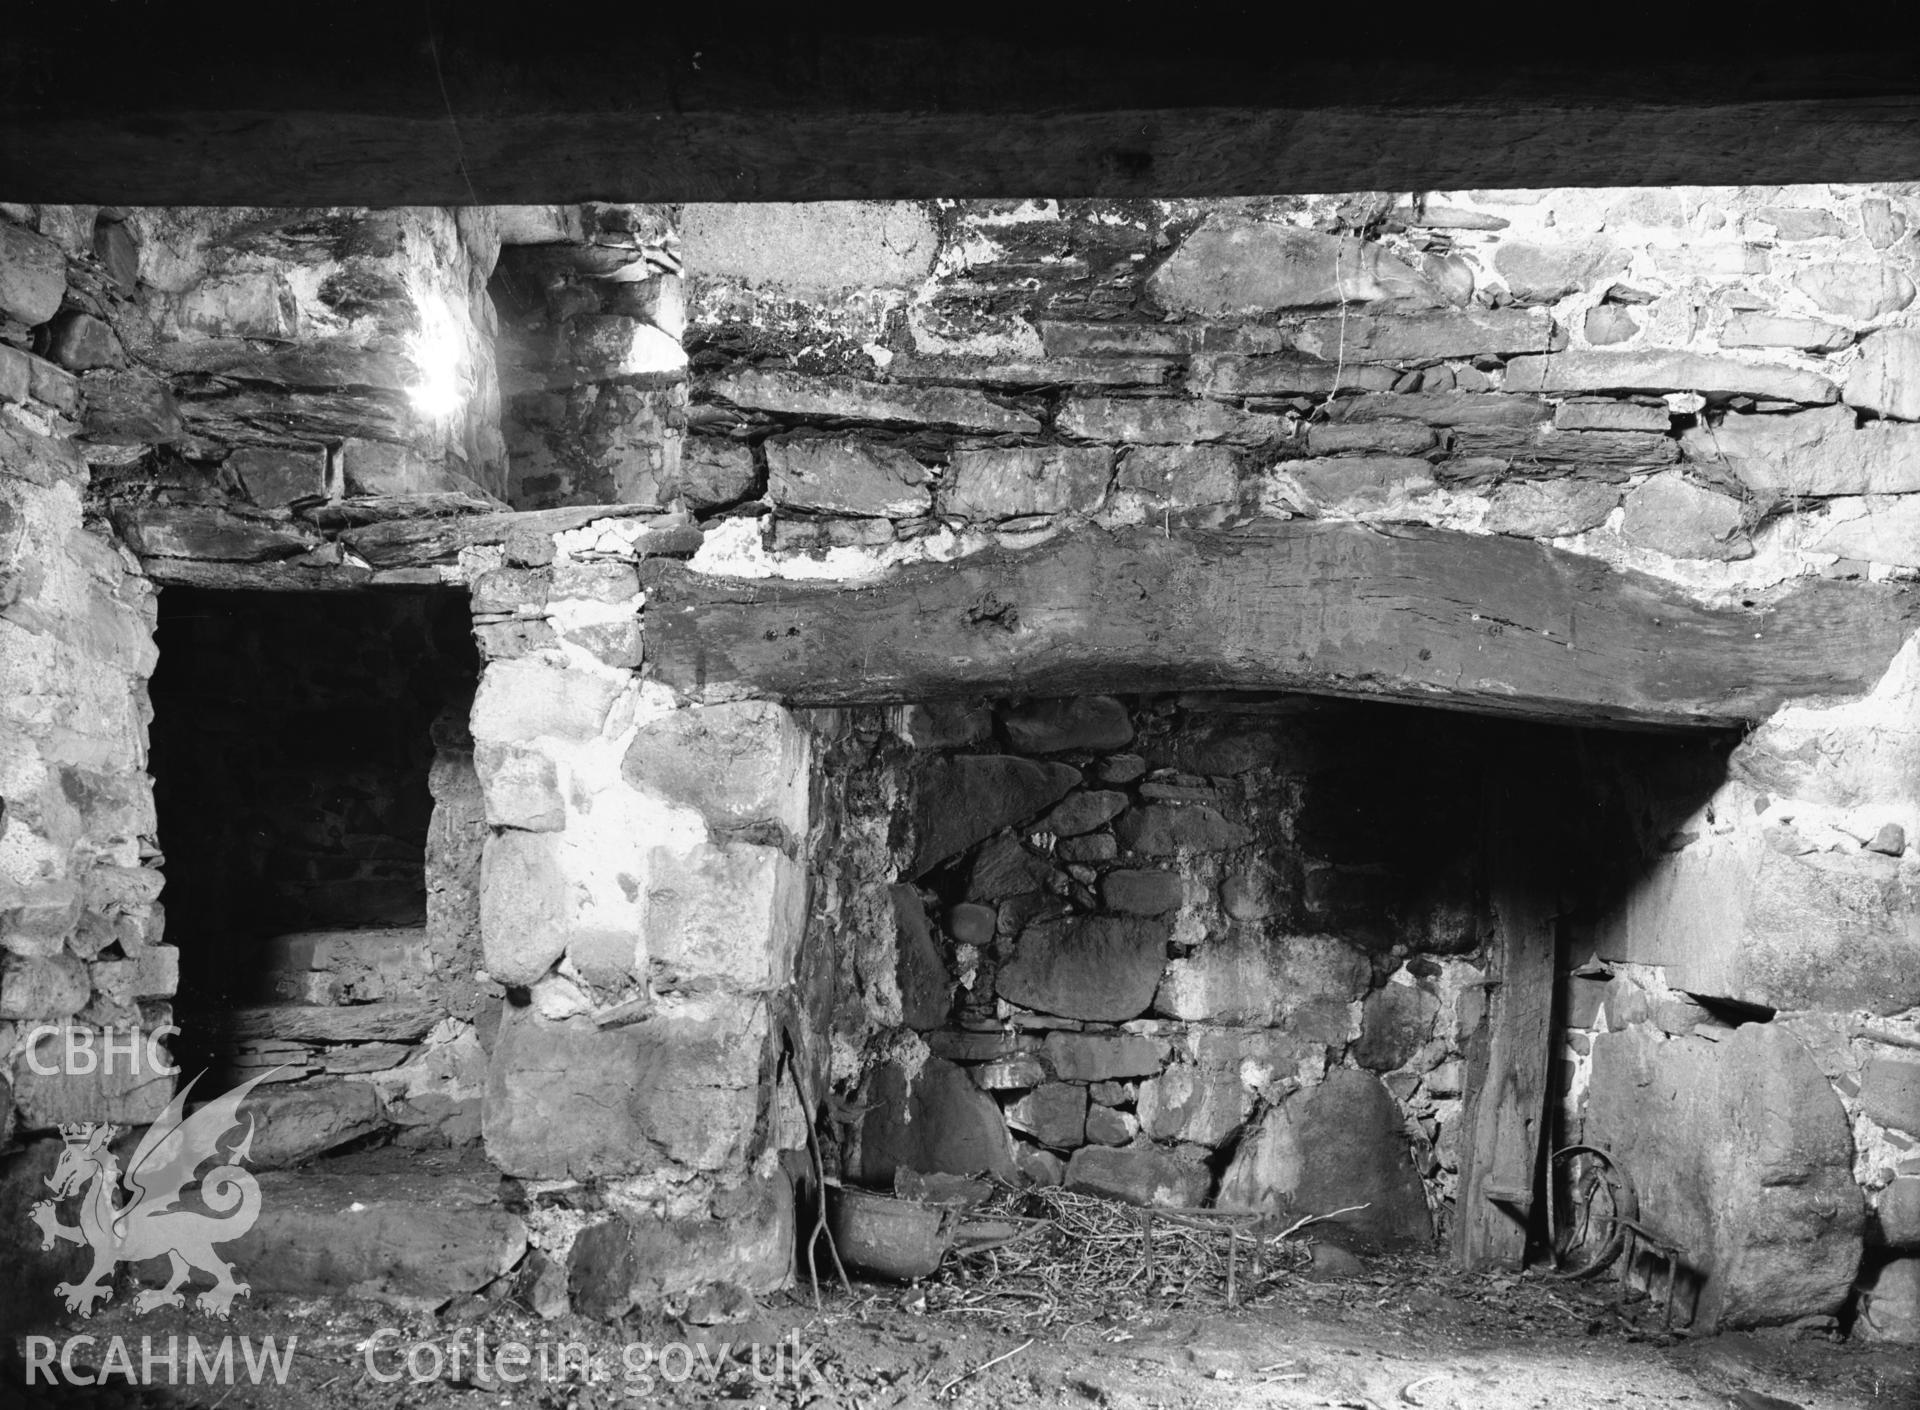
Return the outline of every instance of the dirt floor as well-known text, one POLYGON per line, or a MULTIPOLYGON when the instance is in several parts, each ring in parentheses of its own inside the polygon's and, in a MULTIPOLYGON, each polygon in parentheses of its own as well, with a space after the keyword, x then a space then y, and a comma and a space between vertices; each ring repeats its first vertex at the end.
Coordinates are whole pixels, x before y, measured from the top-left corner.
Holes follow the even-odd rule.
POLYGON ((478 1405, 573 1410, 632 1405, 841 1407, 1085 1405, 1130 1410, 1152 1407, 1330 1406, 1369 1410, 1679 1405, 1820 1410, 1920 1406, 1920 1352, 1785 1332, 1696 1338, 1661 1330, 1658 1306, 1619 1299, 1616 1283, 1563 1283, 1538 1275, 1464 1275, 1431 1260, 1392 1260, 1332 1272, 1306 1262, 1270 1275, 1229 1310, 1211 1286, 1202 1294, 1167 1282, 1112 1297, 1086 1286, 1064 1300, 1025 1297, 964 1268, 913 1286, 855 1283, 851 1298, 835 1285, 817 1311, 805 1290, 730 1310, 735 1320, 709 1327, 660 1316, 607 1325, 570 1317, 544 1323, 511 1299, 472 1299, 436 1314, 404 1313, 378 1303, 260 1298, 240 1305, 228 1323, 194 1311, 134 1315, 124 1290, 91 1321, 52 1329, 55 1385, 23 1385, 30 1345, 16 1340, 0 1369, 0 1406, 50 1410, 54 1407, 259 1407, 446 1410, 478 1405), (155 1384, 68 1385, 58 1369, 58 1345, 70 1335, 93 1336, 71 1356, 78 1377, 104 1366, 119 1336, 131 1366, 180 1337, 175 1385, 160 1360, 155 1384), (283 1359, 285 1383, 250 1383, 239 1339, 273 1337, 283 1359), (235 1337, 235 1384, 217 1375, 188 1386, 187 1337, 210 1359, 225 1336, 235 1337), (509 1343, 528 1344, 523 1372, 509 1343), (488 1370, 475 1373, 475 1347, 483 1349, 488 1370))

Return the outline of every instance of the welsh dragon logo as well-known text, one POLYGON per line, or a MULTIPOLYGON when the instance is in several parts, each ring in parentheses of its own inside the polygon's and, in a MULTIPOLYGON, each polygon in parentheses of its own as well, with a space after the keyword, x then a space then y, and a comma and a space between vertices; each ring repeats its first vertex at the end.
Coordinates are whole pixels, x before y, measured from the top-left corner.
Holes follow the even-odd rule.
POLYGON ((94 1262, 85 1280, 55 1286, 68 1310, 87 1317, 113 1294, 109 1280, 117 1264, 167 1256, 172 1274, 164 1289, 141 1291, 135 1299, 136 1312, 185 1305, 181 1286, 194 1268, 213 1275, 216 1284, 198 1295, 198 1308, 225 1317, 235 1296, 250 1293, 249 1285, 235 1280, 232 1267, 212 1247, 239 1238, 255 1224, 261 1203, 258 1183, 241 1165, 249 1156, 255 1128, 250 1117, 241 1136, 237 1110, 249 1092, 268 1072, 199 1107, 190 1118, 184 1111, 194 1081, 180 1091, 134 1150, 123 1180, 128 1200, 117 1204, 122 1177, 110 1143, 120 1128, 90 1121, 60 1128, 65 1144, 53 1174, 45 1182, 55 1195, 34 1205, 29 1215, 43 1233, 42 1250, 51 1250, 59 1240, 92 1248, 94 1262), (200 1208, 181 1208, 182 1196, 202 1166, 220 1160, 198 1183, 200 1208), (78 1194, 80 1201, 77 1225, 61 1224, 56 1216, 59 1203, 78 1194))

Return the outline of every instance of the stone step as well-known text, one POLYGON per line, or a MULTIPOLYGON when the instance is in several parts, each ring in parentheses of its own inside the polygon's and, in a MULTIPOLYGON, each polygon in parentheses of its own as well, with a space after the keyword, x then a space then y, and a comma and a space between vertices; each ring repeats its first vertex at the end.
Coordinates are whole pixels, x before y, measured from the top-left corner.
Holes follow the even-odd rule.
MULTIPOLYGON (((527 1231, 519 1218, 498 1207, 500 1175, 476 1153, 428 1159, 417 1153, 386 1148, 324 1160, 295 1171, 259 1172, 260 1213, 251 1231, 219 1249, 254 1292, 303 1295, 348 1294, 413 1307, 431 1307, 478 1290, 516 1265, 527 1250, 527 1231)), ((163 1261, 142 1270, 142 1281, 151 1283, 150 1271, 164 1275, 163 1261)))

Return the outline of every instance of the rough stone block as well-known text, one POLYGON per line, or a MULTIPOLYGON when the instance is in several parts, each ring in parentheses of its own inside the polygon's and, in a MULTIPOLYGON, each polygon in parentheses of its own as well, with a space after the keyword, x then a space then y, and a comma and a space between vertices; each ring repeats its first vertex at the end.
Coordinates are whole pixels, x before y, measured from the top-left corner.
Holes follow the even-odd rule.
POLYGON ((1353 1047, 1352 1059, 1363 1068, 1382 1073, 1401 1067, 1413 1058, 1431 1036, 1440 1006, 1434 994, 1417 985, 1388 983, 1367 997, 1363 1006, 1361 1038, 1353 1047))
POLYGON ((1415 1170, 1398 1107, 1376 1077, 1351 1069, 1337 1068, 1316 1087, 1292 1094, 1265 1116, 1240 1147, 1222 1180, 1217 1203, 1223 1208, 1269 1208, 1287 1218, 1322 1214, 1361 1203, 1366 1208, 1340 1215, 1333 1221, 1368 1242, 1385 1249, 1415 1249, 1431 1241, 1432 1229, 1423 1186, 1415 1170))
POLYGON ((1320 422, 1309 427, 1307 445, 1312 456, 1326 456, 1355 453, 1397 456, 1416 456, 1432 448, 1436 441, 1435 430, 1420 422, 1382 420, 1367 422, 1320 422))
POLYGON ((925 760, 915 771, 913 801, 915 850, 909 875, 918 876, 937 863, 953 857, 1006 826, 1030 818, 1057 801, 1082 780, 1078 770, 1062 764, 1045 764, 1014 756, 970 755, 925 760))
POLYGON ((0 311, 29 328, 49 321, 60 308, 66 289, 66 257, 55 243, 0 217, 0 311))
POLYGON ((34 399, 70 417, 78 417, 82 403, 79 379, 66 370, 47 360, 36 357, 28 357, 29 391, 34 399))
POLYGON ((62 1019, 77 1014, 87 1004, 91 991, 86 963, 69 954, 38 955, 0 954, 0 1019, 29 1021, 62 1019))
POLYGON ((1383 455, 1358 455, 1288 461, 1274 468, 1277 487, 1294 508, 1325 516, 1356 515, 1410 508, 1411 502, 1435 487, 1432 465, 1420 457, 1383 455))
POLYGON ((1155 496, 1175 511, 1182 512, 1232 504, 1238 499, 1241 482, 1240 453, 1229 447, 1217 445, 1137 446, 1128 449, 1116 475, 1116 488, 1155 496))
POLYGON ((107 445, 171 444, 180 440, 185 431, 184 421, 167 382, 135 371, 94 371, 82 377, 84 400, 82 431, 84 440, 107 445))
POLYGON ((1057 513, 1089 515, 1105 501, 1115 453, 1107 447, 1011 446, 954 450, 939 496, 941 513, 974 520, 996 520, 1057 513))
POLYGON ((1861 502, 1866 513, 1845 517, 1832 515, 1809 546, 1813 549, 1851 559, 1903 567, 1920 567, 1920 495, 1873 496, 1861 502))
POLYGON ((573 669, 537 658, 491 662, 483 672, 474 703, 471 725, 474 738, 521 744, 546 736, 570 739, 591 739, 599 733, 621 687, 618 679, 593 671, 573 669))
POLYGON ((1631 252, 1602 236, 1582 240, 1548 244, 1513 241, 1501 243, 1494 252, 1494 269, 1506 283, 1515 300, 1523 303, 1546 304, 1624 273, 1631 259, 1631 252))
POLYGON ((621 670, 638 670, 645 660, 645 636, 641 621, 637 617, 631 620, 591 623, 568 626, 560 635, 562 639, 585 648, 604 664, 621 670))
POLYGON ((1030 1053, 1017 1053, 1009 1056, 997 1058, 971 1070, 975 1082, 983 1091, 1021 1090, 1037 1087, 1046 1081, 1047 1075, 1038 1057, 1030 1053))
POLYGON ((206 337, 250 339, 290 343, 300 336, 299 308, 293 292, 279 271, 251 270, 209 277, 181 295, 175 309, 182 328, 206 337))
POLYGON ((891 1062, 874 1073, 866 1099, 868 1106, 860 1131, 859 1160, 860 1179, 869 1185, 890 1186, 896 1170, 973 1175, 988 1173, 1010 1178, 1014 1171, 1014 1152, 999 1106, 954 1064, 938 1057, 928 1059, 916 1075, 891 1062))
POLYGON ((1604 523, 1620 501, 1619 487, 1577 478, 1533 481, 1512 481, 1498 485, 1489 496, 1485 526, 1490 532, 1542 539, 1583 533, 1604 523))
POLYGON ((1851 1173, 1853 1147, 1845 1110, 1803 1044, 1781 1025, 1753 1023, 1707 1038, 1667 1038, 1645 1027, 1600 1035, 1594 1039, 1586 1139, 1602 1146, 1633 1175, 1643 1215, 1658 1233, 1677 1242, 1706 1273, 1696 1309, 1695 1329, 1762 1325, 1839 1312, 1860 1265, 1864 1207, 1851 1173))
MULTIPOLYGON (((1787 1009, 1867 1010, 1886 1015, 1920 1004, 1920 972, 1911 964, 1914 904, 1895 860, 1867 852, 1787 855, 1769 847, 1756 829, 1705 839, 1663 858, 1596 938, 1602 959, 1664 965, 1669 985, 1689 993, 1787 1009)), ((1844 750, 1823 745, 1828 766, 1846 758, 1844 750)))
POLYGON ((228 458, 223 468, 237 476, 252 503, 263 508, 282 508, 304 499, 324 498, 328 492, 326 448, 315 445, 289 445, 269 447, 248 446, 236 448, 228 458))
POLYGON ((1169 383, 1180 364, 1165 358, 1046 358, 1027 360, 996 356, 934 355, 895 359, 887 368, 891 379, 903 382, 960 382, 1011 387, 1094 386, 1127 387, 1159 387, 1169 383))
POLYGON ((539 751, 491 741, 477 743, 473 758, 482 785, 487 821, 491 826, 541 832, 558 831, 566 825, 566 810, 555 760, 539 751))
POLYGON ((1366 956, 1339 939, 1327 936, 1269 936, 1260 926, 1234 924, 1223 937, 1209 940, 1190 956, 1172 961, 1155 1001, 1155 1011, 1178 1019, 1314 1029, 1335 1018, 1339 1029, 1329 1040, 1344 1041, 1347 1006, 1365 995, 1372 974, 1366 956))
POLYGON ((617 1319, 634 1307, 653 1308, 666 1296, 719 1285, 757 1295, 775 1292, 790 1282, 794 1241, 793 1189, 784 1176, 774 1174, 717 1197, 712 1215, 674 1216, 636 1211, 582 1230, 569 1254, 567 1281, 572 1307, 582 1314, 604 1320, 617 1319))
POLYGON ((1010 1002, 1060 1016, 1114 1022, 1137 1017, 1147 1010, 1165 964, 1167 929, 1162 923, 1145 919, 1084 916, 1042 922, 1028 927, 1021 935, 1013 959, 1002 966, 995 981, 998 993, 1010 1002))
POLYGON ((848 376, 803 374, 773 371, 741 371, 717 379, 706 387, 707 393, 741 407, 777 413, 818 416, 912 426, 929 425, 988 434, 1038 434, 1040 423, 1027 413, 1004 406, 980 392, 958 388, 909 386, 869 382, 848 376))
POLYGON ((1122 913, 1149 916, 1160 915, 1177 908, 1184 898, 1184 881, 1179 873, 1147 870, 1120 869, 1106 873, 1101 880, 1102 899, 1109 908, 1122 913))
POLYGON ((1862 1286, 1860 1300, 1861 1314, 1854 1323, 1854 1335, 1866 1342, 1920 1345, 1920 1258, 1893 1259, 1880 1266, 1862 1286))
POLYGON ((1876 1242, 1883 1247, 1904 1252, 1920 1252, 1920 1176, 1903 1176, 1893 1180, 1878 1193, 1875 1211, 1874 1234, 1876 1242))
POLYGON ((477 623, 473 629, 477 647, 485 662, 513 661, 556 646, 559 639, 550 622, 543 618, 519 618, 493 622, 477 623))
POLYGON ((1376 243, 1288 226, 1214 216, 1193 233, 1147 280, 1147 295, 1163 308, 1209 315, 1250 315, 1280 309, 1391 301, 1414 307, 1431 307, 1440 301, 1431 286, 1417 273, 1376 243))
POLYGON ((1920 428, 1881 422, 1856 429, 1854 412, 1843 406, 1783 415, 1727 415, 1715 426, 1691 429, 1681 436, 1688 460, 1728 466, 1746 485, 1763 494, 1785 496, 1879 495, 1920 491, 1920 428))
POLYGON ((622 775, 636 788, 699 811, 711 826, 722 828, 757 822, 776 823, 796 839, 806 833, 811 739, 786 708, 770 701, 745 701, 676 711, 643 723, 623 760, 622 775))
POLYGON ((1793 282, 1825 313, 1857 322, 1868 322, 1908 307, 1915 297, 1915 283, 1902 271, 1885 263, 1858 261, 1819 261, 1795 273, 1793 282))
POLYGON ((802 868, 777 847, 732 841, 701 844, 687 854, 656 847, 648 856, 644 932, 652 962, 689 988, 717 985, 758 994, 790 983, 794 956, 804 919, 805 879, 802 868))
POLYGON ((645 1022, 601 1029, 586 1017, 546 1020, 531 1006, 506 1006, 491 1050, 483 1122, 488 1157, 504 1172, 526 1178, 579 1178, 663 1170, 724 1171, 741 1167, 755 1133, 768 1028, 764 1006, 757 1000, 729 995, 662 1003, 645 1022))
MULTIPOLYGON (((138 1064, 118 1055, 109 1072, 98 1061, 89 1072, 65 1071, 65 1027, 41 1035, 30 1055, 24 1046, 15 1056, 12 1072, 13 1095, 20 1129, 27 1132, 51 1130, 61 1125, 84 1121, 107 1121, 123 1126, 148 1125, 161 1115, 174 1092, 174 1076, 154 1072, 145 1059, 144 1046, 138 1064)), ((100 1029, 92 1029, 93 1051, 103 1051, 106 1039, 100 1029)))
POLYGON ((997 902, 1012 897, 1053 890, 1062 876, 1046 858, 1031 851, 1016 836, 1001 836, 981 846, 968 872, 967 895, 976 902, 997 902))
MULTIPOLYGON (((433 1305, 477 1291, 515 1266, 527 1251, 526 1229, 518 1217, 496 1207, 497 1174, 484 1168, 423 1175, 417 1163, 398 1152, 384 1151, 335 1159, 294 1172, 269 1171, 260 1178, 261 1211, 251 1230, 222 1249, 257 1293, 357 1296, 415 1305, 433 1305)), ((166 1263, 156 1259, 153 1273, 164 1280, 166 1263)), ((154 1279, 143 1266, 139 1272, 150 1284, 154 1279)))
POLYGON ((772 438, 764 444, 769 472, 768 498, 776 504, 795 509, 864 516, 909 517, 926 513, 931 503, 928 469, 904 449, 850 437, 789 436, 772 438))
POLYGON ((1632 543, 1678 558, 1719 559, 1743 557, 1751 551, 1743 529, 1743 507, 1738 499, 1709 490, 1676 471, 1657 474, 1626 494, 1621 534, 1632 543))
POLYGON ((1252 1110, 1253 1094, 1233 1071, 1178 1062, 1159 1075, 1141 1083, 1136 1105, 1142 1130, 1153 1139, 1217 1146, 1238 1130, 1252 1110))
MULTIPOLYGON (((924 1032, 943 1026, 951 1010, 953 981, 940 950, 934 940, 919 893, 914 887, 903 883, 889 887, 895 926, 897 952, 895 977, 901 996, 903 1024, 924 1032)), ((987 911, 986 939, 990 941, 993 929, 992 912, 987 911)), ((981 907, 966 907, 970 910, 987 910, 981 907)))
POLYGON ((1198 395, 1219 400, 1324 396, 1337 392, 1387 392, 1395 385, 1399 375, 1392 369, 1358 361, 1338 362, 1292 352, 1278 352, 1264 355, 1208 354, 1194 357, 1187 389, 1198 395))
POLYGON ((751 493, 758 477, 750 447, 743 443, 711 436, 691 436, 683 444, 678 472, 664 489, 663 502, 682 497, 690 509, 696 512, 735 503, 751 493))
POLYGON ((371 1083, 335 1078, 320 1079, 260 1087, 247 1098, 245 1111, 256 1122, 252 1161, 259 1169, 278 1169, 301 1165, 334 1148, 386 1128, 389 1124, 371 1083))
POLYGON ((1139 1134, 1140 1126, 1138 1119, 1131 1113, 1118 1111, 1106 1106, 1089 1106, 1085 1128, 1086 1140, 1091 1144, 1110 1146, 1125 1146, 1131 1144, 1139 1134))
POLYGON ((1328 361, 1424 362, 1494 355, 1555 352, 1566 346, 1566 335, 1543 308, 1510 307, 1499 309, 1475 308, 1398 316, 1360 315, 1341 318, 1326 316, 1305 320, 1293 334, 1294 345, 1301 351, 1328 361))
POLYGON ((587 984, 611 993, 620 993, 646 975, 649 957, 647 944, 640 937, 628 931, 595 928, 574 930, 568 937, 566 954, 574 969, 587 984))
POLYGON ((637 570, 633 564, 624 562, 567 560, 556 562, 551 569, 551 584, 548 595, 550 600, 568 599, 614 605, 629 603, 638 597, 640 591, 637 570))
POLYGON ((1862 1072, 1859 1098, 1863 1114, 1884 1125, 1920 1136, 1920 1057, 1906 1058, 1877 1054, 1868 1060, 1862 1072))
POLYGON ((1740 347, 1788 348, 1816 352, 1835 352, 1852 342, 1853 335, 1849 330, 1817 319, 1744 312, 1729 318, 1719 334, 1723 346, 1740 347))
POLYGON ((126 360, 120 343, 111 326, 103 320, 78 310, 66 310, 50 324, 45 350, 48 357, 70 371, 81 371, 122 366, 126 360))
POLYGON ((1414 419, 1436 427, 1477 426, 1528 427, 1547 424, 1554 415, 1552 404, 1534 397, 1455 391, 1423 392, 1362 395, 1336 404, 1331 410, 1335 418, 1344 422, 1414 419))
POLYGON ((1859 358, 1848 372, 1844 392, 1845 401, 1852 406, 1905 421, 1920 420, 1920 328, 1887 328, 1862 340, 1859 358))
MULTIPOLYGON (((471 591, 471 609, 476 616, 513 613, 538 614, 546 610, 552 582, 552 572, 546 567, 506 566, 479 574, 473 581, 471 591)), ((550 547, 551 539, 543 537, 550 547)))
POLYGON ((680 223, 680 236, 686 255, 686 275, 696 280, 719 279, 736 280, 761 289, 802 295, 875 288, 916 288, 930 272, 940 244, 937 226, 928 209, 918 202, 827 201, 789 204, 703 202, 687 207, 680 223))
POLYGON ((1084 749, 1102 751, 1122 747, 1133 738, 1133 727, 1123 703, 1109 696, 1078 696, 1034 701, 1001 710, 1000 717, 1012 745, 1023 753, 1046 754, 1084 749))
POLYGON ((991 943, 997 924, 997 913, 991 906, 964 901, 950 908, 946 918, 946 930, 957 942, 979 946, 991 943))
POLYGON ((1280 881, 1269 866, 1261 864, 1231 873, 1222 880, 1219 893, 1222 909, 1235 920, 1249 921, 1261 919, 1274 913, 1281 905, 1280 881))
POLYGON ((528 985, 543 976, 564 953, 568 935, 567 882, 560 865, 553 834, 506 830, 487 839, 483 853, 479 902, 484 961, 490 975, 504 985, 528 985))
POLYGON ((1097 832, 1061 839, 1057 844, 1055 854, 1062 862, 1087 864, 1111 861, 1118 856, 1118 842, 1110 833, 1097 832))
POLYGON ((1056 427, 1064 434, 1082 439, 1136 446, 1144 444, 1164 445, 1215 442, 1243 445, 1257 445, 1285 438, 1286 424, 1277 416, 1240 411, 1211 402, 1195 402, 1162 397, 1075 397, 1066 402, 1056 416, 1056 427))
POLYGON ((1204 1166, 1150 1145, 1121 1148, 1095 1145, 1076 1149, 1067 1165, 1064 1182, 1069 1189, 1120 1200, 1137 1205, 1181 1208, 1197 1206, 1205 1199, 1212 1179, 1204 1166))
POLYGON ((1225 851, 1248 844, 1253 834, 1241 824, 1231 822, 1208 805, 1155 803, 1126 812, 1114 826, 1121 847, 1144 856, 1173 856, 1198 852, 1225 851))
POLYGON ((1593 392, 1695 392, 1710 396, 1746 395, 1767 399, 1817 404, 1835 401, 1839 391, 1830 380, 1820 374, 1783 364, 1753 362, 1731 357, 1664 350, 1622 352, 1599 351, 1519 356, 1507 363, 1505 385, 1507 392, 1558 394, 1593 392))
POLYGON ((1168 1057, 1169 1046, 1166 1040, 1139 1035, 1054 1032, 1048 1034, 1043 1046, 1047 1062, 1056 1077, 1063 1081, 1098 1082, 1116 1078, 1146 1076, 1159 1072, 1168 1057))
POLYGON ((1043 1145, 1059 1149, 1070 1149, 1084 1143, 1087 1112, 1087 1094, 1084 1086, 1061 1082, 1041 1084, 1006 1108, 1006 1123, 1012 1130, 1029 1135, 1043 1145))

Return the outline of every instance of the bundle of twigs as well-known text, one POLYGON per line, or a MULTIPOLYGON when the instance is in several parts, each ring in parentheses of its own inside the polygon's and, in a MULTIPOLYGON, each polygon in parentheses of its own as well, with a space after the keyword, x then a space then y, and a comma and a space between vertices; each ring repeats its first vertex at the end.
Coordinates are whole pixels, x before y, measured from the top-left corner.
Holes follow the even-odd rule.
POLYGON ((1050 1320, 1063 1314, 1131 1299, 1167 1305, 1201 1301, 1229 1306, 1252 1297, 1310 1257, 1308 1245, 1298 1237, 1307 1226, 1347 1209, 1287 1221, 1263 1212, 1197 1208, 1147 1208, 1057 1186, 1002 1190, 969 1214, 951 1256, 929 1290, 929 1306, 1050 1320))

